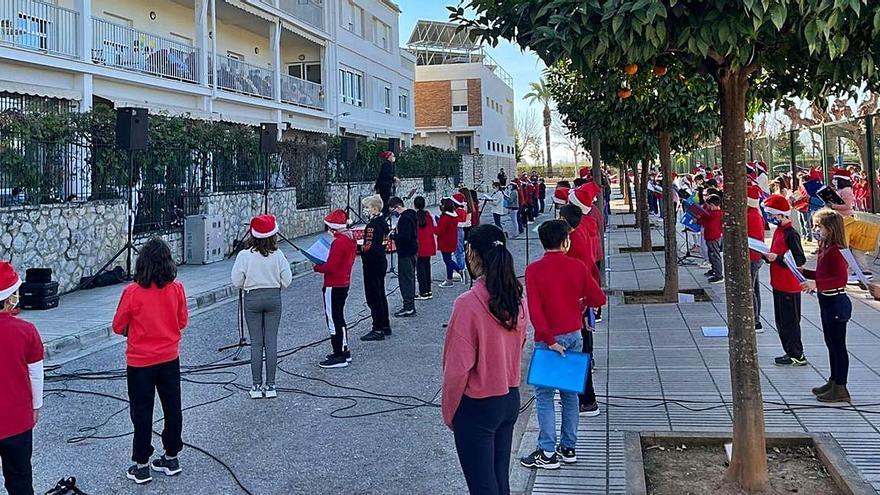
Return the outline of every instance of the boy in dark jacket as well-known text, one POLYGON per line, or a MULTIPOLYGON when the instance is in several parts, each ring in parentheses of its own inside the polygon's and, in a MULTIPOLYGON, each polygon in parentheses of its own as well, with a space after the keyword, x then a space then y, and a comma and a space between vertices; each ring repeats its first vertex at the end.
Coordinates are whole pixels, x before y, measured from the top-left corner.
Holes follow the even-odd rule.
POLYGON ((392 197, 389 201, 389 211, 398 218, 396 228, 392 231, 390 236, 396 247, 398 258, 398 277, 401 295, 403 300, 403 307, 393 315, 398 318, 416 316, 415 303, 415 281, 416 259, 418 252, 418 219, 415 211, 411 209, 406 209, 402 199, 398 197, 392 197))
POLYGON ((364 231, 364 240, 362 254, 365 298, 371 314, 372 322, 372 330, 367 334, 361 337, 361 341, 375 341, 382 340, 391 335, 391 331, 387 299, 385 288, 385 278, 388 267, 386 255, 386 244, 389 231, 388 225, 382 215, 383 201, 377 194, 363 199, 364 213, 370 219, 364 231))

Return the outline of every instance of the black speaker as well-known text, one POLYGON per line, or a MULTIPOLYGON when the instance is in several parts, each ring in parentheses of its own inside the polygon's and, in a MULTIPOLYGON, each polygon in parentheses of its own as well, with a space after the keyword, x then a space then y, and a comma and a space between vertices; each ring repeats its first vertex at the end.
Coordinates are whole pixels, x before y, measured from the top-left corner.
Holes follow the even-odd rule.
POLYGON ((357 152, 357 139, 350 137, 341 137, 341 157, 343 161, 348 162, 353 162, 356 160, 357 152))
POLYGON ((400 155, 401 149, 401 140, 398 138, 388 138, 388 150, 392 152, 396 156, 400 155))
POLYGON ((117 109, 116 132, 116 147, 122 150, 141 150, 146 149, 147 145, 148 117, 148 110, 143 108, 138 108, 126 107, 117 109))
POLYGON ((260 152, 264 154, 271 154, 277 152, 277 134, 278 128, 276 123, 260 123, 260 152))

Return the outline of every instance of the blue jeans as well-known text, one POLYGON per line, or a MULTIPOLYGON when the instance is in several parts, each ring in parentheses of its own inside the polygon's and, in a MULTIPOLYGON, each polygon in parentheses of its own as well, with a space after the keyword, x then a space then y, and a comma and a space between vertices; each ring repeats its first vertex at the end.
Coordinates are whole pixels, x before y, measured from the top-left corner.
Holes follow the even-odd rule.
POLYGON ((457 246, 455 254, 455 259, 456 263, 460 268, 465 266, 464 257, 464 229, 460 227, 457 230, 457 246))
MULTIPOLYGON (((555 417, 555 405, 554 396, 556 389, 536 387, 535 391, 537 415, 539 426, 538 447, 547 452, 554 452, 557 444, 555 417)), ((561 417, 561 434, 560 445, 566 448, 575 448, 577 440, 577 431, 579 416, 579 401, 577 392, 560 392, 562 406, 561 417)), ((562 335, 556 337, 556 342, 563 346, 567 352, 582 352, 582 337, 580 329, 576 331, 562 335)), ((542 342, 536 342, 535 348, 547 348, 548 346, 542 342)))

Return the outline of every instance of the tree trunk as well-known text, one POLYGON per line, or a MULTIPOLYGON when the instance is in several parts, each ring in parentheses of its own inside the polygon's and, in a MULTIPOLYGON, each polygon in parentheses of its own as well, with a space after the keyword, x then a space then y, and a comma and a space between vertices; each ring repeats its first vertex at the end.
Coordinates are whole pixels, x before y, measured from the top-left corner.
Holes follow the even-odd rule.
MULTIPOLYGON (((600 151, 601 141, 598 135, 592 135, 591 140, 592 170, 592 181, 601 188, 595 206, 602 211, 605 222, 599 226, 599 241, 602 248, 601 252, 605 253, 604 244, 607 225, 607 219, 605 215, 604 183, 602 178, 601 161, 601 153, 600 151)), ((600 285, 605 287, 605 260, 604 257, 598 261, 600 276, 600 285)))
POLYGON ((546 157, 546 175, 552 178, 553 174, 551 152, 551 131, 552 117, 549 105, 545 105, 543 113, 543 121, 545 129, 546 157))
POLYGON ((663 296, 664 301, 668 303, 674 303, 678 301, 679 280, 677 258, 677 240, 675 207, 673 203, 672 182, 672 164, 669 132, 661 131, 658 136, 659 146, 659 156, 661 168, 663 187, 663 204, 665 267, 665 282, 663 296))
POLYGON ((747 72, 720 69, 718 77, 722 131, 722 167, 724 178, 724 244, 723 255, 725 278, 730 367, 733 403, 733 455, 725 476, 748 491, 762 491, 768 488, 768 474, 765 439, 763 405, 757 351, 747 240, 747 203, 746 198, 747 178, 744 173, 745 123, 746 98, 749 85, 747 72))
POLYGON ((638 193, 641 199, 637 212, 639 219, 638 223, 641 231, 641 242, 640 251, 645 252, 651 252, 652 248, 651 229, 651 225, 649 217, 647 195, 647 186, 649 174, 649 163, 643 160, 642 165, 640 181, 638 193))

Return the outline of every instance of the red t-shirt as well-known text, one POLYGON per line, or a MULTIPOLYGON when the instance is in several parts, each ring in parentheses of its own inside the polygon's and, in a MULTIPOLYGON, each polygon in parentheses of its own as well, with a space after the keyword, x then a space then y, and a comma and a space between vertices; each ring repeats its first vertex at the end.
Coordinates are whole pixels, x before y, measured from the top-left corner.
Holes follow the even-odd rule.
POLYGON ((447 212, 440 215, 439 223, 437 229, 438 249, 443 253, 455 253, 457 246, 457 237, 458 215, 447 212))
POLYGON ((154 287, 144 288, 134 282, 124 289, 112 324, 113 332, 122 335, 128 328, 126 356, 128 365, 134 367, 146 367, 175 360, 179 357, 179 344, 183 330, 188 324, 188 310, 184 288, 181 283, 175 281, 161 288, 154 287))
POLYGON ((42 342, 35 325, 3 311, 0 315, 0 393, 0 439, 4 439, 24 433, 34 427, 33 408, 33 398, 28 368, 29 364, 37 363, 43 360, 44 354, 42 342))
MULTIPOLYGON (((747 229, 748 237, 761 241, 763 243, 765 239, 764 218, 758 208, 753 208, 749 207, 747 211, 747 229)), ((761 254, 749 249, 749 256, 751 261, 758 261, 762 260, 761 254)))
POLYGON ((324 274, 324 288, 341 287, 349 287, 350 285, 352 268, 356 257, 356 242, 352 236, 347 230, 334 235, 334 239, 331 244, 328 256, 326 263, 320 264, 314 266, 314 271, 320 273, 324 274))
POLYGON ((703 227, 706 241, 716 241, 722 239, 722 231, 723 211, 719 209, 720 210, 707 210, 707 215, 704 216, 698 219, 698 223, 703 227))
MULTIPOLYGON (((418 227, 418 257, 431 257, 435 255, 437 250, 437 245, 435 237, 435 230, 436 230, 434 218, 429 212, 424 212, 426 223, 424 227, 418 227)), ((418 216, 422 214, 422 212, 418 212, 418 216)))

